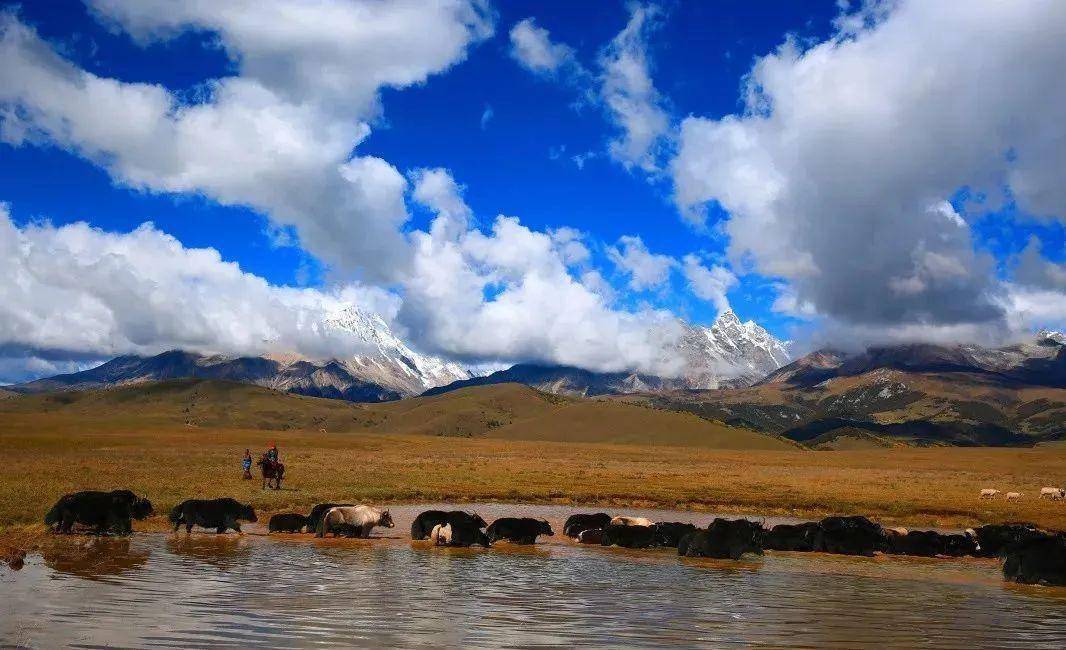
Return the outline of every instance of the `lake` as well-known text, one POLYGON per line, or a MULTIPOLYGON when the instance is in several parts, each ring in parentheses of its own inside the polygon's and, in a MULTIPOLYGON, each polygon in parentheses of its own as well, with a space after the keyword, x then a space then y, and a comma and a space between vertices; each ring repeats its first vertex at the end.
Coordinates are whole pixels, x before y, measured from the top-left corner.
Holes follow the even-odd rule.
MULTIPOLYGON (((473 646, 677 646, 924 647, 938 648, 981 647, 1063 648, 1066 644, 1066 590, 1005 584, 996 561, 971 559, 870 558, 777 552, 733 561, 679 559, 673 549, 629 550, 576 545, 560 535, 562 520, 577 509, 552 506, 470 505, 487 520, 506 515, 547 517, 558 534, 531 548, 500 543, 490 549, 439 548, 407 539, 412 518, 432 505, 392 506, 397 528, 376 530, 371 540, 315 540, 311 535, 265 535, 265 518, 242 535, 138 533, 127 539, 75 539, 28 559, 22 571, 0 570, 0 643, 33 647, 170 646, 350 647, 473 646)), ((631 510, 625 512, 656 519, 709 523, 711 514, 631 510)))

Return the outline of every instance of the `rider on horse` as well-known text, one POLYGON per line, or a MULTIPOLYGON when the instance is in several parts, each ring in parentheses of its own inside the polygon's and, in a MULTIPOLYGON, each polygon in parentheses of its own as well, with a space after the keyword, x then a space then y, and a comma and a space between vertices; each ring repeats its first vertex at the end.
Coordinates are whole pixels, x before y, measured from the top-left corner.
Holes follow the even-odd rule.
POLYGON ((275 463, 277 463, 279 459, 278 454, 278 450, 276 444, 272 442, 270 447, 266 453, 267 459, 275 463))

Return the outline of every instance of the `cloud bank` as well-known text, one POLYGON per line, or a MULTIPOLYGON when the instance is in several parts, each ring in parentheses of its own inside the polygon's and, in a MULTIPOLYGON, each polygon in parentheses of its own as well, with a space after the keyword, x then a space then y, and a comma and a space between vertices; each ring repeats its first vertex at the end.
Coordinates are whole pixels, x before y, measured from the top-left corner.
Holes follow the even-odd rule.
POLYGON ((777 51, 757 60, 744 84, 744 112, 719 119, 688 117, 681 125, 678 153, 671 166, 677 204, 687 218, 701 223, 711 202, 728 211, 729 258, 736 267, 785 280, 788 293, 781 305, 805 309, 860 336, 972 339, 1008 329, 1013 287, 997 279, 992 256, 976 251, 966 214, 979 214, 1013 198, 1021 210, 1040 217, 1064 217, 1066 207, 1066 123, 1061 118, 1066 85, 1058 82, 1066 55, 1066 4, 1034 0, 1026 2, 915 2, 865 3, 861 12, 841 15, 833 38, 809 47, 788 39, 777 51), (964 188, 985 201, 968 203, 962 216, 947 201, 964 188))
POLYGON ((463 59, 469 46, 491 34, 492 23, 480 2, 462 0, 378 2, 359 0, 301 3, 279 1, 232 3, 196 1, 175 4, 161 0, 95 0, 94 10, 143 42, 168 38, 188 29, 211 30, 239 68, 239 74, 210 81, 208 100, 190 105, 162 86, 99 77, 65 60, 11 12, 0 14, 0 77, 1 138, 7 143, 44 142, 63 147, 105 168, 115 180, 130 187, 158 192, 203 194, 225 205, 249 206, 265 214, 278 226, 294 228, 302 246, 334 269, 359 272, 373 280, 392 281, 408 264, 409 250, 399 230, 408 218, 403 199, 405 178, 387 162, 373 156, 351 157, 352 149, 370 133, 369 121, 379 113, 378 90, 384 86, 399 88, 418 83, 463 59))
POLYGON ((382 290, 354 285, 332 291, 274 286, 222 259, 215 249, 190 249, 148 223, 129 233, 108 233, 81 222, 56 228, 46 222, 19 227, 12 222, 7 207, 0 204, 0 272, 6 279, 0 286, 0 350, 37 360, 26 362, 27 370, 47 359, 56 362, 130 354, 154 354, 173 348, 212 353, 258 355, 273 352, 297 352, 313 358, 328 358, 365 352, 358 342, 321 326, 329 316, 353 304, 392 318, 398 307, 398 299, 382 290))

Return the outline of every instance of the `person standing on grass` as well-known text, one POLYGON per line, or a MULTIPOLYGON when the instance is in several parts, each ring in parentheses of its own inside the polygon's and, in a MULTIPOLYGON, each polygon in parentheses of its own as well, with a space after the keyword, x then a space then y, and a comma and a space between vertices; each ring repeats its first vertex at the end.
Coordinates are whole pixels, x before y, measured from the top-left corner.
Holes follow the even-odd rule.
POLYGON ((250 449, 246 449, 244 456, 242 460, 243 474, 243 480, 251 480, 252 478, 251 470, 252 462, 252 457, 250 453, 250 449))

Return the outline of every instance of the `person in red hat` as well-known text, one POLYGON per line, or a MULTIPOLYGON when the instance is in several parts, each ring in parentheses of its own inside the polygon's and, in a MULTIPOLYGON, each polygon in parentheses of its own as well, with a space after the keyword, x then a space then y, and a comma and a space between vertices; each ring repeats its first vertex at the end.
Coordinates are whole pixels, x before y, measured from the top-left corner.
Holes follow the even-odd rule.
POLYGON ((266 454, 268 459, 269 460, 276 463, 279 459, 278 449, 277 448, 276 443, 272 442, 266 454))

